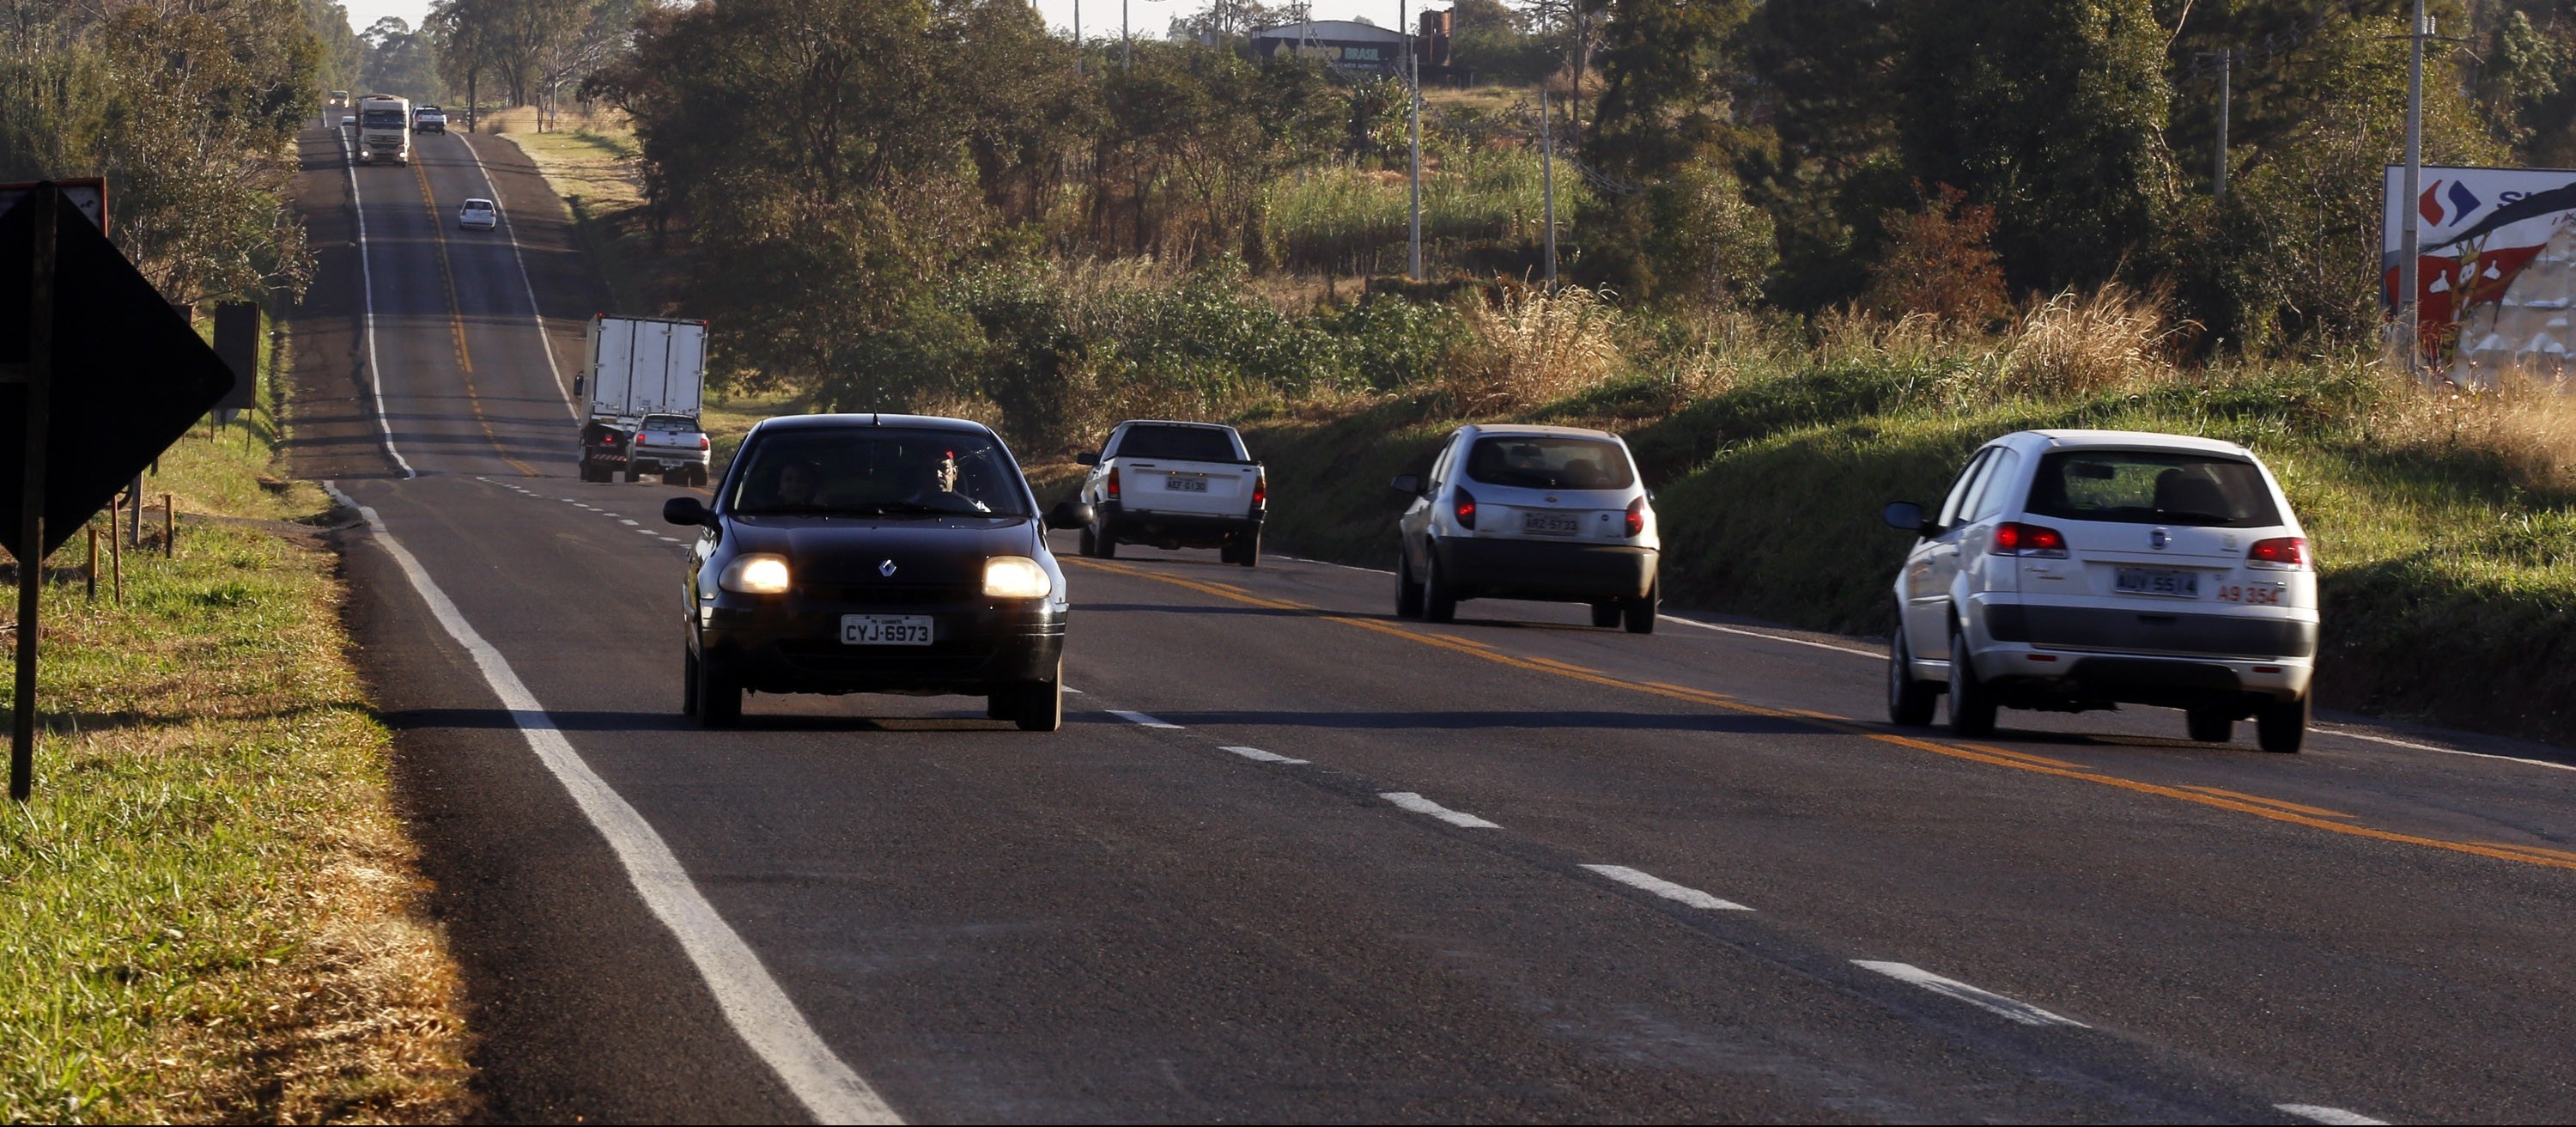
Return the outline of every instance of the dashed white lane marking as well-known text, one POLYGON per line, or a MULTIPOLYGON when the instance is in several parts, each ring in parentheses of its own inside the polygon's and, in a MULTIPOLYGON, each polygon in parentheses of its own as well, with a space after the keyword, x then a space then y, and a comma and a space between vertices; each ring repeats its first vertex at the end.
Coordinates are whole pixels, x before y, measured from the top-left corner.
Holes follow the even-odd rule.
POLYGON ((900 1117, 822 1040, 751 949, 705 898, 667 845, 640 813, 589 767, 499 651, 478 634, 420 564, 390 533, 374 509, 358 505, 328 480, 322 484, 339 502, 355 507, 447 633, 469 653, 532 750, 606 840, 646 905, 679 941, 734 1029, 817 1119, 826 1123, 901 1123, 900 1117))
POLYGON ((1404 810, 1429 816, 1446 823, 1464 828, 1501 828, 1498 824, 1476 816, 1449 809, 1412 792, 1382 792, 1379 797, 1404 810))
POLYGON ((657 532, 656 535, 665 542, 677 544, 683 542, 679 539, 667 536, 660 536, 657 532))
POLYGON ((357 233, 361 256, 363 307, 363 334, 365 338, 368 370, 375 417, 385 450, 407 479, 419 476, 395 447, 385 411, 381 370, 377 360, 371 265, 363 202, 355 172, 356 160, 350 149, 350 142, 344 129, 338 139, 343 149, 354 210, 357 218, 357 233))
POLYGON ((2088 1028, 2085 1024, 2020 1001, 1926 971, 1906 963, 1853 960, 1855 965, 1975 1006, 2024 1025, 2088 1028))
POLYGON ((1260 762, 1290 765, 1303 765, 1311 761, 1288 757, 1256 748, 1245 746, 1221 746, 1221 750, 1249 759, 1260 762))
POLYGON ((653 530, 644 528, 637 528, 632 530, 645 536, 659 536, 659 534, 653 530))
MULTIPOLYGON (((619 523, 629 526, 637 526, 641 523, 633 519, 619 518, 619 523)), ((615 514, 607 514, 612 516, 615 514)))
POLYGON ((1133 711, 1110 709, 1108 713, 1138 725, 1150 728, 1179 730, 1183 726, 1163 721, 1144 713, 1133 711))
POLYGON ((1722 899, 1699 890, 1673 883, 1629 867, 1603 864, 1586 864, 1581 867, 1610 879, 1692 907, 1710 910, 1751 911, 1748 906, 1722 899))
POLYGON ((2276 1104, 2276 1110, 2321 1124, 2335 1125, 2339 1127, 2384 1127, 2385 1122, 2349 1111, 2326 1106, 2298 1104, 2276 1104))
POLYGON ((1079 695, 1083 695, 1083 691, 1072 687, 1063 687, 1062 692, 1079 695))

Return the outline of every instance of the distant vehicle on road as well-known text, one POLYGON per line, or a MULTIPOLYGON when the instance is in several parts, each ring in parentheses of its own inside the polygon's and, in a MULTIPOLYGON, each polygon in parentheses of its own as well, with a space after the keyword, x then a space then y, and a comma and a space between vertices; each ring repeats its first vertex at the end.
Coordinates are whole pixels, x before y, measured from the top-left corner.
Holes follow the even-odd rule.
POLYGON ((460 206, 458 216, 459 228, 473 230, 493 230, 497 225, 497 205, 491 199, 477 198, 467 198, 460 206))
POLYGON ((345 90, 333 90, 328 93, 327 108, 347 108, 350 104, 350 93, 345 90))
POLYGON ((1660 604, 1660 536, 1652 502, 1623 440, 1607 432, 1567 427, 1470 425, 1454 430, 1425 476, 1410 474, 1395 477, 1391 488, 1414 499, 1398 522, 1397 613, 1438 623, 1453 620, 1458 602, 1471 598, 1503 598, 1587 603, 1593 624, 1643 634, 1654 631, 1660 604))
POLYGON ((340 119, 340 128, 349 131, 354 131, 356 127, 357 119, 355 115, 343 115, 340 119))
MULTIPOLYGON (((609 482, 622 471, 629 482, 639 481, 645 465, 632 458, 632 446, 644 417, 659 414, 685 417, 693 429, 701 411, 706 363, 706 321, 623 317, 597 314, 587 329, 587 366, 574 385, 576 397, 588 393, 587 421, 580 432, 580 477, 585 482, 609 482)), ((694 483, 704 484, 703 461, 694 483)))
POLYGON ((413 109, 413 132, 418 133, 439 133, 443 135, 446 131, 447 117, 441 108, 433 104, 423 104, 413 109))
POLYGON ((707 484, 712 444, 695 417, 677 414, 648 414, 632 433, 628 452, 631 474, 658 473, 663 484, 701 486, 707 484))
POLYGON ((2007 434, 1976 451, 1936 513, 1908 501, 1886 506, 1885 521, 1918 537, 1893 585, 1898 621, 1891 643, 1888 708, 1896 724, 1929 725, 1937 696, 1947 692, 1950 728, 1962 736, 1988 735, 2003 707, 2073 712, 2133 703, 2183 709, 2191 739, 2224 743, 2238 720, 2252 716, 2264 751, 2297 753, 2308 727, 2319 618, 2313 557, 2303 530, 2269 470, 2243 446, 2205 439, 2139 432, 2052 430, 2007 434))
POLYGON ((1079 495, 1096 516, 1079 536, 1082 554, 1113 559, 1120 543, 1139 543, 1161 548, 1218 548, 1222 561, 1249 567, 1258 566, 1262 525, 1266 516, 1266 475, 1233 428, 1221 425, 1160 420, 1131 420, 1117 424, 1099 452, 1083 452, 1076 459, 1089 468, 1079 495))
MULTIPOLYGON (((690 495, 665 502, 665 520, 702 530, 691 553, 684 593, 684 710, 712 729, 739 721, 744 693, 888 693, 985 695, 990 716, 1032 731, 1053 731, 1061 724, 1061 660, 1069 605, 1063 573, 1048 548, 1033 494, 1003 443, 982 424, 953 419, 889 415, 810 415, 767 419, 751 429, 709 506, 690 495)), ((1079 528, 1093 515, 1069 500, 1046 515, 1044 527, 1079 528)))
POLYGON ((410 106, 407 99, 386 95, 369 95, 358 100, 357 109, 358 134, 355 159, 361 164, 382 161, 408 165, 411 157, 410 106))

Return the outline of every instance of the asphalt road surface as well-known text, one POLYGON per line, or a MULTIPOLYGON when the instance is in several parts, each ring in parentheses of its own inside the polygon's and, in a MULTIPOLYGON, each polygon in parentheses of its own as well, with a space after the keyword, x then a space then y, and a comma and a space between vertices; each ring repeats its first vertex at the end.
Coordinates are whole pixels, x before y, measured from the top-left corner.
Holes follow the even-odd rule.
POLYGON ((415 168, 348 168, 330 131, 307 134, 301 188, 323 271, 296 323, 298 472, 328 480, 375 519, 344 530, 364 667, 398 742, 398 780, 468 982, 486 1116, 498 1120, 1825 1120, 2564 1121, 2576 1113, 2576 778, 2559 751, 2476 737, 2332 723, 2296 758, 2184 742, 2180 714, 2147 708, 2067 719, 2016 712, 1983 744, 1883 725, 1884 656, 1867 642, 1672 620, 1649 638, 1579 626, 1579 608, 1475 601, 1449 626, 1394 620, 1389 575, 1276 557, 1249 571, 1198 553, 1127 552, 1116 562, 1067 559, 1075 603, 1064 730, 1021 734, 968 698, 753 696, 741 731, 703 732, 679 718, 682 540, 657 519, 666 486, 578 484, 568 389, 583 319, 604 305, 555 201, 512 146, 487 137, 422 136, 415 168), (458 200, 500 197, 503 231, 455 230, 458 200))

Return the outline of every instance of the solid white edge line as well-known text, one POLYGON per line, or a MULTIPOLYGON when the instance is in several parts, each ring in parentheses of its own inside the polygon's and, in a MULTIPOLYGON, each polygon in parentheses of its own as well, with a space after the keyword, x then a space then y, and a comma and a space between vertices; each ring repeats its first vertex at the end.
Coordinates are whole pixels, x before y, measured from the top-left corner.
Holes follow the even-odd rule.
POLYGON ((2293 1104, 2274 1104, 2275 1109, 2313 1122, 2341 1127, 2385 1127, 2385 1122, 2346 1110, 2319 1105, 2293 1104))
POLYGON ((2576 765, 2497 754, 2456 749, 2382 736, 2351 730, 2312 725, 2312 730, 2324 735, 2362 740, 2407 749, 2450 755, 2496 760, 2564 771, 2576 771, 2576 765))
POLYGON ((1108 709, 1109 714, 1147 728, 1179 730, 1183 726, 1163 721, 1144 713, 1126 710, 1108 709))
MULTIPOLYGON (((554 358, 541 307, 538 303, 511 217, 512 209, 502 209, 501 214, 501 228, 509 244, 530 305, 532 318, 535 322, 542 351, 548 365, 549 371, 570 416, 577 422, 581 419, 579 408, 574 404, 571 392, 563 382, 560 369, 554 358)), ((485 180, 489 197, 498 203, 500 194, 468 137, 463 143, 480 176, 485 180)))
POLYGON ((355 508, 446 632, 472 656, 488 687, 498 696, 530 748, 610 846, 645 904, 679 941, 734 1029, 819 1122, 892 1125, 903 1121, 861 1077, 827 1047, 746 942, 727 924, 695 885, 668 846, 640 813, 589 767, 496 648, 476 632, 415 557, 394 538, 376 512, 324 481, 322 486, 340 503, 355 508))
POLYGON ((1696 908, 1714 910, 1752 911, 1748 906, 1719 898, 1705 892, 1658 878, 1631 867, 1602 864, 1585 864, 1580 867, 1620 883, 1696 908))
POLYGON ((1256 748, 1245 746, 1221 746, 1220 750, 1259 762, 1287 765, 1305 765, 1311 761, 1288 757, 1256 748))
POLYGON ((1449 824, 1465 828, 1501 828, 1497 823, 1475 816, 1444 807, 1412 792, 1381 792, 1379 797, 1404 810, 1429 816, 1449 824))
POLYGON ((1706 630, 1804 646, 1868 658, 1885 660, 1886 655, 1878 652, 1771 633, 1705 622, 1672 615, 1658 613, 1659 620, 1706 630))
POLYGON ((1935 974, 1905 963, 1864 960, 1851 960, 1855 965, 1983 1009, 2023 1025, 2091 1028, 2085 1024, 2018 1000, 1935 974))
POLYGON ((419 476, 395 447, 385 410, 381 374, 377 359, 372 288, 372 275, 362 196, 355 174, 356 161, 344 129, 334 129, 343 152, 356 222, 362 273, 362 327, 375 417, 385 450, 408 480, 419 476))

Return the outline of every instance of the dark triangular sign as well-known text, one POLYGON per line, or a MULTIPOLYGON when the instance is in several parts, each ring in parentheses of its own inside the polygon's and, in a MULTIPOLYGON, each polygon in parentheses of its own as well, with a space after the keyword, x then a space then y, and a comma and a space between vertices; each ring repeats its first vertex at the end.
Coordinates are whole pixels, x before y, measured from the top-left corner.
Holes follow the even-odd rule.
MULTIPOLYGON (((45 503, 45 551, 52 552, 233 388, 234 378, 229 368, 83 213, 57 194, 54 221, 57 241, 45 503)), ((34 224, 41 219, 33 193, 0 217, 0 365, 23 365, 28 359, 34 224)), ((21 510, 26 399, 21 386, 0 384, 0 537, 14 541, 21 510)))

